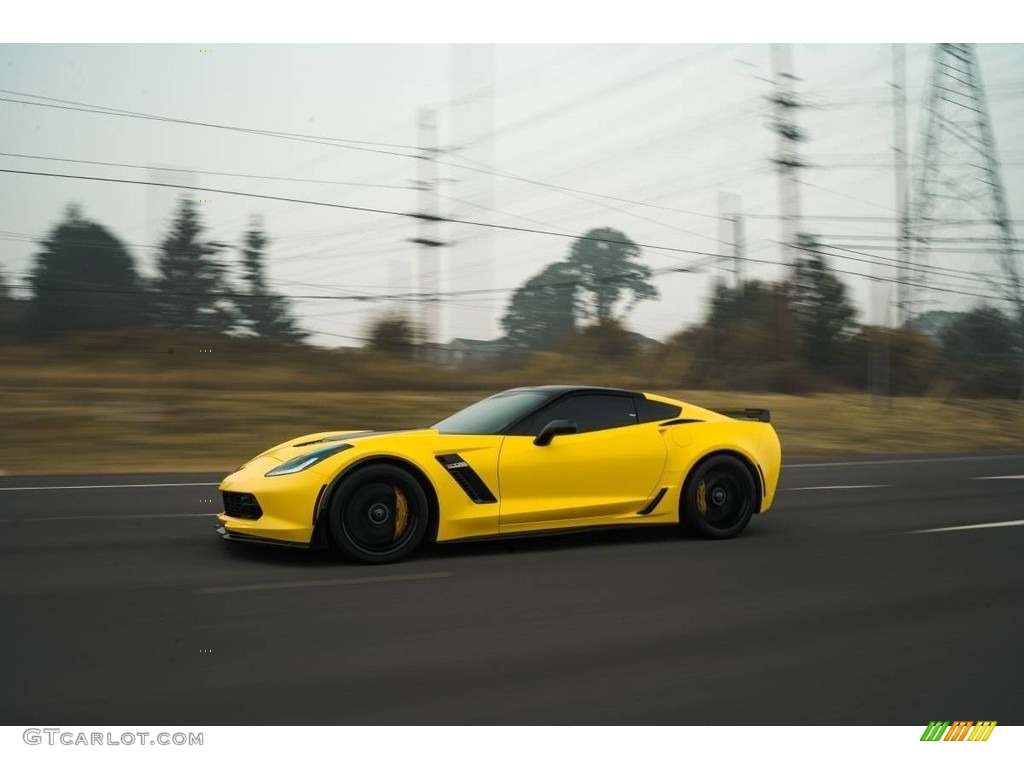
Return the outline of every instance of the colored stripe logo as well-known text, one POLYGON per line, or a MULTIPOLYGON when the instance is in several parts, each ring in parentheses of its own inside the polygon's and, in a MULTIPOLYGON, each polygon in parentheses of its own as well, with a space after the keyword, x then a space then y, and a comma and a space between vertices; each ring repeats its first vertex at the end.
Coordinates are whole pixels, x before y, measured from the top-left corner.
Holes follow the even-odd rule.
POLYGON ((987 741, 996 725, 997 721, 930 721, 921 737, 920 741, 987 741))

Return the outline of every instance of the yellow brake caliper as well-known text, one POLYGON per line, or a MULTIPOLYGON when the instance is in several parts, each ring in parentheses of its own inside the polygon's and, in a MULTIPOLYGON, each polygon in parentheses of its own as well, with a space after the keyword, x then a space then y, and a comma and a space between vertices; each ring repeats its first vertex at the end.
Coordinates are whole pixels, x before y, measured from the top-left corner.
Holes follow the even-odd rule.
POLYGON ((398 487, 394 487, 395 497, 395 523, 393 540, 397 540, 402 535, 406 529, 408 524, 408 503, 404 494, 398 487))
POLYGON ((706 516, 707 511, 706 496, 706 482, 702 479, 697 488, 696 502, 698 511, 702 516, 706 516))

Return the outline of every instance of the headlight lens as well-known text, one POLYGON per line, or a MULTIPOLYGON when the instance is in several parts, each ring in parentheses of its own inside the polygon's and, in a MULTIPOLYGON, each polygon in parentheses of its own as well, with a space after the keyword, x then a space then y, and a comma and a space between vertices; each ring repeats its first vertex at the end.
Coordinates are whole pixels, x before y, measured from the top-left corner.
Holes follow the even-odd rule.
POLYGON ((327 446, 288 460, 280 464, 276 467, 265 473, 266 477, 285 475, 296 473, 306 469, 335 454, 353 447, 352 445, 343 443, 327 446))

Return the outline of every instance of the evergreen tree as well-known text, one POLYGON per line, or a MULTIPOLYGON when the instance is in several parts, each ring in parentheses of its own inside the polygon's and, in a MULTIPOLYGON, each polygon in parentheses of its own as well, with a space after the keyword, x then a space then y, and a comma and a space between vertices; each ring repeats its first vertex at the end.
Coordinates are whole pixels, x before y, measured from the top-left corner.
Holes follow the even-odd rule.
POLYGON ((243 278, 245 285, 245 295, 239 298, 237 302, 244 324, 249 333, 262 338, 269 338, 287 341, 300 341, 308 335, 300 329, 290 310, 289 303, 285 297, 273 293, 268 289, 266 275, 266 253, 269 240, 260 222, 254 219, 245 235, 242 251, 243 278))
POLYGON ((238 312, 232 300, 222 295, 228 292, 223 267, 214 257, 223 246, 205 240, 200 216, 194 201, 182 198, 169 231, 162 241, 157 262, 158 274, 151 284, 153 321, 160 326, 200 333, 226 334, 236 329, 239 322, 238 312))
POLYGON ((29 331, 32 335, 46 337, 79 331, 99 331, 144 325, 144 289, 133 259, 122 242, 102 225, 84 218, 79 207, 70 205, 63 221, 56 225, 41 245, 42 249, 35 257, 35 262, 29 281, 33 290, 28 315, 29 331))

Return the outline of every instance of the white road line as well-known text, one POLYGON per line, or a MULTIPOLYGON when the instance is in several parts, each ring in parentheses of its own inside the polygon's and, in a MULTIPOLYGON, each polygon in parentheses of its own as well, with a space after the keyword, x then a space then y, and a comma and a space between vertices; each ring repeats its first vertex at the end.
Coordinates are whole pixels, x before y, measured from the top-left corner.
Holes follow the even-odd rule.
POLYGON ((124 515, 90 515, 28 518, 18 519, 5 519, 0 522, 47 522, 89 520, 124 520, 147 519, 180 518, 187 518, 217 516, 218 513, 170 513, 168 514, 124 515))
POLYGON ((446 578, 453 575, 449 572, 432 572, 415 574, 338 579, 297 581, 204 588, 198 591, 202 594, 220 594, 308 587, 333 586, 340 586, 397 582, 446 578))
POLYGON ((1024 525, 1024 520, 1009 521, 981 524, 948 527, 911 531, 908 533, 926 533, 945 532, 969 530, 992 528, 1021 526, 1024 525))
POLYGON ((863 460, 794 464, 783 464, 784 469, 824 467, 859 466, 895 464, 908 464, 977 461, 987 461, 1024 458, 1024 454, 948 457, 918 458, 875 460, 863 460))
POLYGON ((778 489, 781 491, 798 491, 821 490, 850 490, 855 489, 878 488, 891 487, 888 485, 836 485, 834 486, 818 486, 810 487, 784 488, 778 489))
POLYGON ((218 486, 220 483, 215 482, 211 483, 164 483, 142 484, 106 485, 51 486, 19 487, 0 487, 0 491, 27 491, 50 490, 95 489, 136 488, 171 487, 185 487, 218 486))
POLYGON ((1024 475, 1009 475, 1007 476, 993 476, 972 478, 978 480, 1019 480, 1024 479, 1024 475))

